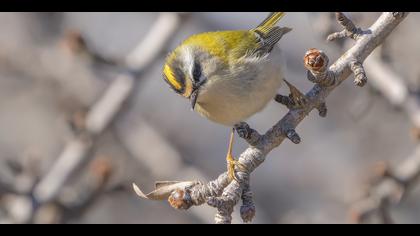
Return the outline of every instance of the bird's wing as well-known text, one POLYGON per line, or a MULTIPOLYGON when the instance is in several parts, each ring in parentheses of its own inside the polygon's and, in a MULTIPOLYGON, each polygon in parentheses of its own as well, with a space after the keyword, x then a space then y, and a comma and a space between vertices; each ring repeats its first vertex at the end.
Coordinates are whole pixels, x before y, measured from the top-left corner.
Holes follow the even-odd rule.
POLYGON ((259 25, 255 28, 250 31, 255 33, 257 37, 258 44, 257 48, 253 52, 253 54, 262 56, 266 54, 271 52, 275 44, 281 39, 283 35, 291 31, 293 29, 286 27, 279 27, 274 25, 286 14, 283 12, 273 12, 259 25))

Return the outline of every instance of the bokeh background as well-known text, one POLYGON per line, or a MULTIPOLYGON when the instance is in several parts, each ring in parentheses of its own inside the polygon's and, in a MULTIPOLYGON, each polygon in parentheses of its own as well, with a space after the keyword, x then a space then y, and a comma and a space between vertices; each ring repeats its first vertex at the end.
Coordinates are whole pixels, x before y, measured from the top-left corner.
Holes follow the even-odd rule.
MULTIPOLYGON (((174 210, 165 202, 148 201, 137 197, 131 189, 131 183, 135 182, 146 191, 152 190, 155 180, 211 180, 226 170, 225 157, 230 129, 210 122, 191 111, 188 102, 171 91, 161 77, 161 70, 166 54, 189 35, 205 31, 240 29, 247 29, 258 24, 268 13, 209 13, 183 13, 181 22, 161 53, 137 78, 134 90, 110 124, 103 132, 87 139, 91 146, 83 159, 60 186, 56 195, 50 201, 40 204, 33 193, 37 185, 53 167, 67 145, 73 140, 84 136, 83 123, 86 113, 98 101, 123 68, 100 62, 72 45, 82 37, 90 49, 106 58, 119 61, 130 53, 147 34, 160 13, 0 13, 0 223, 212 223, 215 210, 206 206, 196 207, 187 211, 174 210)), ((350 207, 365 195, 376 161, 387 161, 395 167, 412 153, 417 143, 410 133, 412 125, 406 114, 394 106, 371 85, 361 88, 355 87, 350 78, 333 92, 327 101, 328 114, 326 118, 319 117, 316 112, 311 113, 297 129, 303 141, 298 146, 287 141, 270 153, 266 161, 252 174, 252 187, 257 208, 255 223, 351 223, 350 207)), ((310 48, 323 49, 333 62, 350 46, 345 43, 326 42, 326 35, 340 29, 332 13, 305 13, 293 12, 286 15, 280 24, 294 29, 279 42, 287 60, 286 78, 303 91, 308 91, 312 85, 307 79, 302 61, 304 53, 310 48)), ((412 13, 387 40, 381 51, 383 61, 402 78, 411 91, 417 91, 420 79, 419 54, 420 50, 419 13, 412 13)), ((391 209, 394 220, 399 223, 420 223, 420 189, 415 187, 406 199, 391 209)), ((288 110, 272 101, 264 111, 247 120, 249 124, 262 133, 280 119, 288 110)), ((347 13, 360 27, 369 27, 380 13, 347 13)), ((248 145, 237 138, 233 151, 238 156, 248 145)), ((236 208, 233 223, 240 223, 236 208)), ((283 87, 280 92, 287 95, 287 90, 283 87)))

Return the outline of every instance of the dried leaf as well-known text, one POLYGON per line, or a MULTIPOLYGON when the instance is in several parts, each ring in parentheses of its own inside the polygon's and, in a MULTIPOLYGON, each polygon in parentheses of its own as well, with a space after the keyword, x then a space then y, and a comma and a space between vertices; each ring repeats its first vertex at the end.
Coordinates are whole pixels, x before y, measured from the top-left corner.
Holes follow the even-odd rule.
POLYGON ((133 189, 135 192, 139 197, 151 200, 166 200, 170 196, 172 192, 178 189, 183 189, 192 187, 199 183, 196 181, 186 181, 182 182, 178 181, 160 181, 155 183, 155 190, 147 194, 144 194, 138 186, 134 183, 133 184, 133 189))

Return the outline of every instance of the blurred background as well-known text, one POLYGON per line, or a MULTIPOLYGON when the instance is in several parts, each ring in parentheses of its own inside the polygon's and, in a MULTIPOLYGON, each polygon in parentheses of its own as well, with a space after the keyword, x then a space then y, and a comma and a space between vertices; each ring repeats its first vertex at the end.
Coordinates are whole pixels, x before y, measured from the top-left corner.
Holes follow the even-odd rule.
MULTIPOLYGON (((212 223, 215 210, 206 206, 194 207, 187 211, 179 211, 171 208, 167 202, 150 201, 138 198, 130 187, 134 181, 146 191, 153 190, 154 182, 160 180, 194 180, 207 181, 215 178, 226 169, 225 157, 230 129, 208 121, 190 110, 189 103, 171 91, 161 78, 161 70, 166 54, 189 35, 205 31, 247 29, 257 25, 268 13, 207 13, 0 13, 0 158, 0 223, 212 223), (169 37, 154 28, 170 32, 169 37), (135 70, 135 77, 128 73, 135 70), (161 47, 154 50, 154 44, 161 47)), ((297 129, 303 143, 296 145, 287 140, 270 153, 265 163, 252 174, 252 188, 257 209, 253 223, 352 223, 357 217, 351 209, 361 200, 365 198, 375 183, 371 179, 377 175, 377 163, 387 162, 392 167, 397 167, 412 155, 417 145, 418 134, 404 104, 408 97, 416 101, 420 78, 419 55, 420 49, 419 14, 411 13, 377 51, 374 61, 383 67, 366 66, 367 77, 373 81, 363 88, 354 87, 351 77, 335 90, 327 100, 328 114, 326 118, 320 118, 316 112, 311 113, 297 129), (398 85, 392 101, 381 86, 375 86, 375 74, 385 67, 392 71, 398 85)), ((341 30, 332 13, 303 13, 293 12, 287 14, 280 24, 294 29, 279 42, 287 58, 286 78, 303 91, 307 91, 314 85, 306 79, 306 71, 302 64, 304 53, 310 48, 322 49, 333 62, 352 45, 349 39, 329 43, 325 39, 328 34, 341 30)), ((389 209, 395 223, 420 223, 420 188, 413 184, 409 194, 389 209)), ((264 111, 251 118, 248 123, 262 134, 287 112, 284 106, 271 102, 264 111)), ((366 29, 376 20, 380 13, 345 13, 361 27, 366 29)), ((237 157, 248 145, 237 138, 233 151, 237 157)), ((236 207, 233 223, 242 223, 236 207)), ((373 215, 367 222, 380 223, 373 215)), ((280 92, 285 95, 289 92, 283 87, 280 92)))

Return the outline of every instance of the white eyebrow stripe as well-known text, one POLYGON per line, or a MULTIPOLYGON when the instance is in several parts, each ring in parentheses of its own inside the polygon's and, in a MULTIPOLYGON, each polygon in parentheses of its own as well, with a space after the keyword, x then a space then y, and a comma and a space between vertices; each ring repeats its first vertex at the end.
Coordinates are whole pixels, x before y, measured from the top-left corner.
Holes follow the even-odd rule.
POLYGON ((193 74, 194 64, 195 62, 192 49, 188 47, 186 47, 182 54, 183 59, 184 63, 184 70, 187 71, 188 71, 190 78, 193 78, 193 74))

